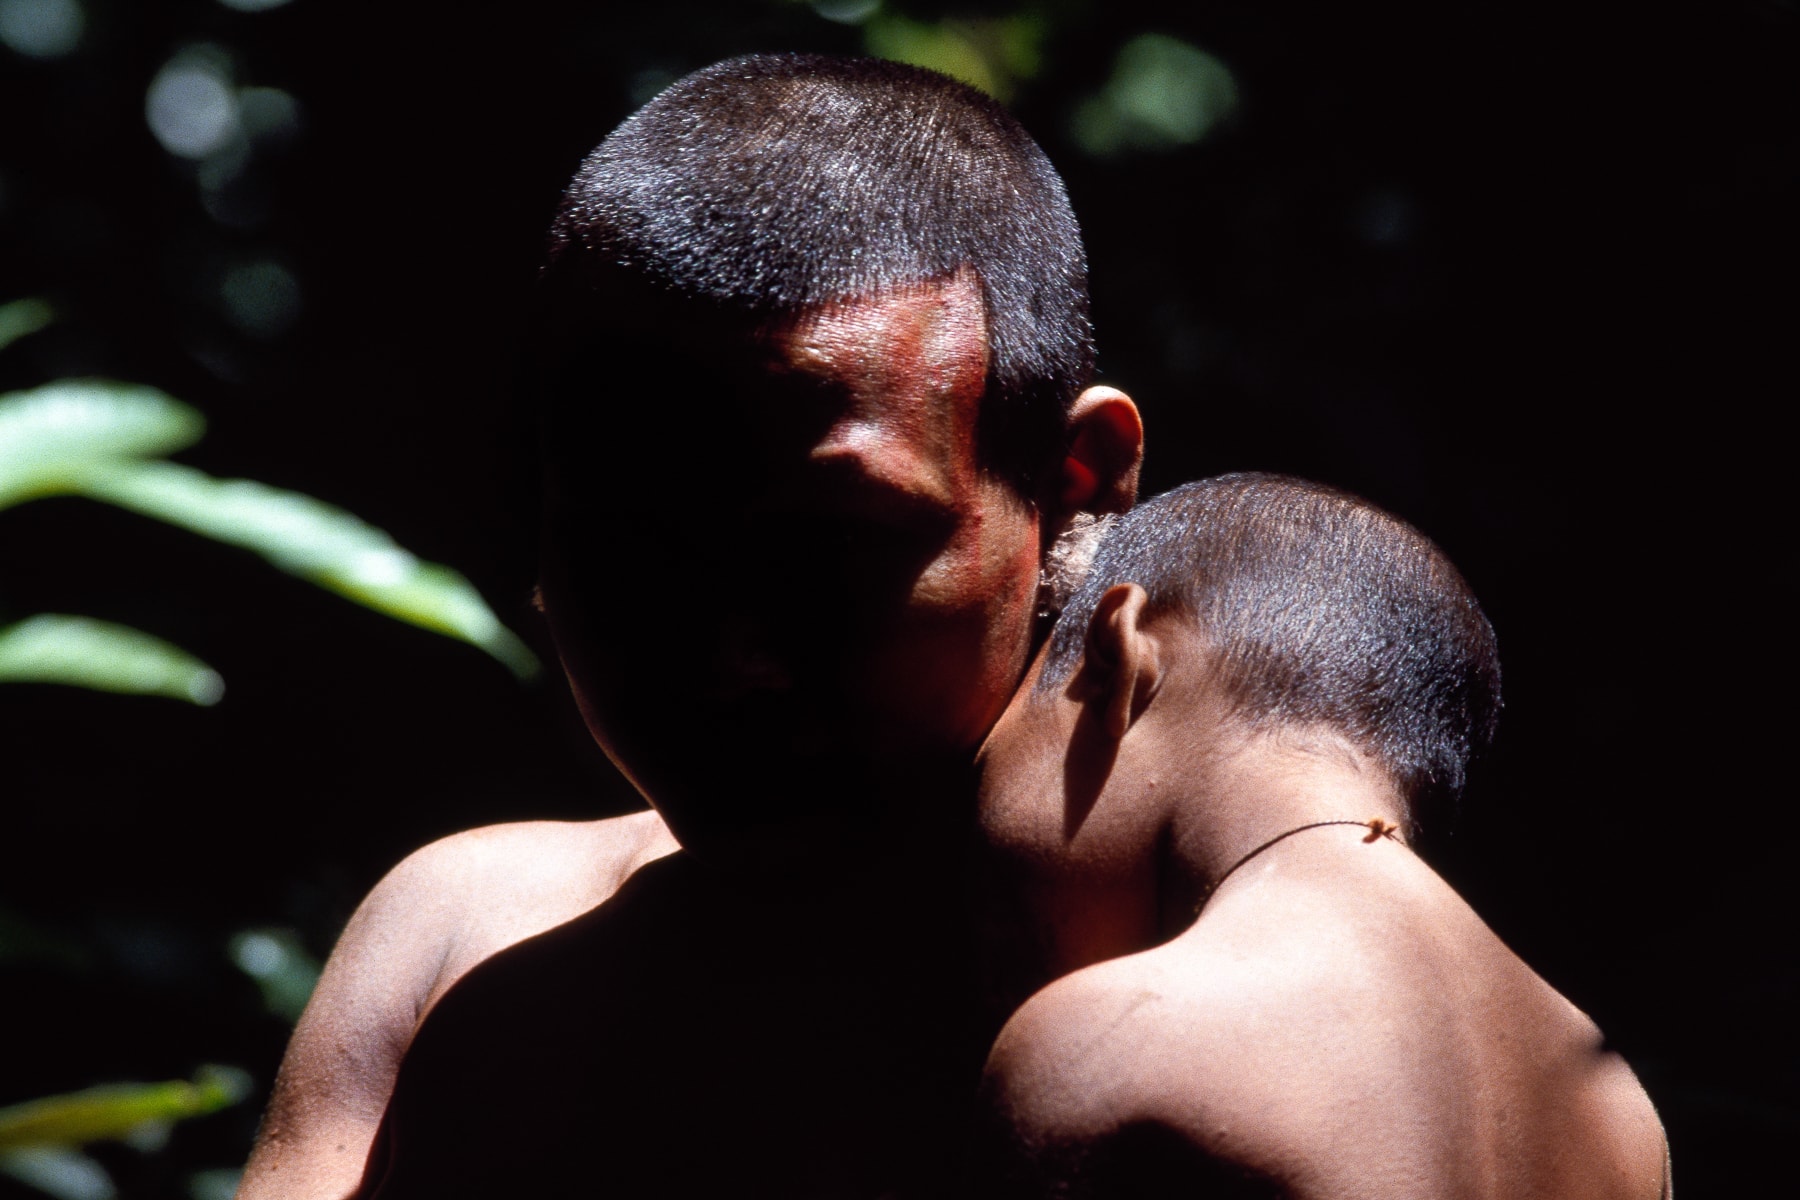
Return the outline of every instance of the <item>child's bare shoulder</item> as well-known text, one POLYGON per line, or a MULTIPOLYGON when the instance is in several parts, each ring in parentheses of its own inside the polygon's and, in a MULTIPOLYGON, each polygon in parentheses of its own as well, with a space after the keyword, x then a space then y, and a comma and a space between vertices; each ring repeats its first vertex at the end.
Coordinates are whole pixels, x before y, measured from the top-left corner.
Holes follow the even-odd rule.
POLYGON ((1249 955, 1190 934, 1159 948, 1083 969, 1040 990, 1009 1020, 988 1057, 987 1092, 1017 1151, 1079 1195, 1082 1176, 1099 1196, 1110 1186, 1094 1173, 1132 1172, 1132 1158, 1148 1150, 1159 1172, 1188 1171, 1211 1187, 1220 1179, 1308 1194, 1297 1182, 1309 1176, 1334 1136, 1338 1115, 1371 1084, 1370 1061, 1394 1035, 1393 1013, 1384 1015, 1351 952, 1288 953, 1266 943, 1259 954, 1249 955))
POLYGON ((1184 937, 1151 950, 1087 967, 1040 989, 1006 1024, 989 1059, 991 1071, 1033 1079, 1050 1074, 1082 1083, 1070 1091, 1119 1111, 1140 1109, 1171 1093, 1187 1104, 1226 1104, 1243 1085, 1274 1092, 1289 1091, 1282 1067, 1313 1074, 1319 1067, 1320 997, 1334 995, 1333 1010, 1360 1011, 1352 995, 1360 990, 1351 956, 1338 971, 1331 957, 1283 956, 1267 945, 1255 956, 1236 955, 1230 947, 1184 937), (1233 1066, 1254 1062, 1253 1078, 1236 1080, 1233 1066), (1292 1057, 1302 1047, 1309 1052, 1303 1061, 1292 1057))
POLYGON ((1383 923, 1365 921, 1361 904, 1328 913, 1298 888, 1298 899, 1227 906, 1161 947, 1078 971, 1037 992, 1008 1022, 989 1057, 986 1085, 1021 1162, 1072 1196, 1118 1194, 1133 1170, 1245 1181, 1290 1196, 1552 1194, 1652 1197, 1663 1179, 1661 1129, 1642 1089, 1588 1020, 1542 982, 1461 909, 1404 921, 1389 904, 1383 923), (1398 1141, 1381 1131, 1415 1130, 1398 1141))

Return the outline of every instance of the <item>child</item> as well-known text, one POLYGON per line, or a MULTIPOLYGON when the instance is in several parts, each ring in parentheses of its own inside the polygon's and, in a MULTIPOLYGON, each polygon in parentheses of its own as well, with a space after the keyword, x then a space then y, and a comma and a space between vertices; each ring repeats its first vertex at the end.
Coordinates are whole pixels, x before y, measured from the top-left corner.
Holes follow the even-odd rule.
POLYGON ((1500 698, 1493 632, 1461 576, 1425 536, 1367 503, 1318 484, 1245 473, 1187 485, 1138 507, 1111 530, 1031 674, 983 748, 982 832, 1033 935, 1015 994, 1043 984, 1006 1023, 987 1060, 985 1094, 1002 1129, 1008 1194, 1109 1197, 1179 1193, 1303 1197, 1613 1197, 1648 1200, 1670 1192, 1663 1132, 1646 1094, 1591 1021, 1537 977, 1411 849, 1413 832, 1457 799, 1468 760, 1490 740, 1500 698))

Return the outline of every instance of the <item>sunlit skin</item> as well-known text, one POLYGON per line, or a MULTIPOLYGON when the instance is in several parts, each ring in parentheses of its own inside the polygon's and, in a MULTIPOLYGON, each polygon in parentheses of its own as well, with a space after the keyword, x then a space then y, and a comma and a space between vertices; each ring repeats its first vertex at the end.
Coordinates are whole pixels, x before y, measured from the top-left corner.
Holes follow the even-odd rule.
MULTIPOLYGON (((824 306, 763 331, 741 350, 750 374, 723 376, 732 401, 751 414, 685 432, 690 454, 713 465, 689 475, 674 515, 651 505, 624 510, 591 552, 579 542, 587 523, 557 537, 544 565, 545 604, 574 692, 596 740, 691 847, 790 844, 813 830, 838 839, 844 832, 813 820, 822 811, 874 813, 891 802, 912 810, 940 791, 932 775, 960 770, 1006 703, 1031 648, 1039 562, 1046 537, 1070 510, 1121 507, 1133 489, 1141 428, 1129 399, 1109 388, 1090 388, 1073 407, 1070 452, 1043 485, 1049 497, 1029 497, 982 465, 976 440, 988 364, 980 284, 966 272, 865 300, 824 306), (780 812, 745 812, 735 782, 744 775, 777 779, 807 829, 771 829, 780 812), (714 751, 698 763, 690 748, 698 736, 714 751)), ((552 506, 583 512, 586 478, 563 482, 552 506)), ((611 496, 619 484, 611 473, 597 481, 611 496)))
MULTIPOLYGON (((290 1046, 241 1197, 457 1195, 486 1169, 516 1170, 519 1141, 578 1135, 585 1152, 562 1167, 605 1162, 624 1194, 682 1171, 779 1194, 875 1195, 940 1151, 927 1145, 961 1109, 984 1039, 964 1067, 961 919, 953 873, 972 800, 974 751, 1009 699, 1031 651, 1040 550, 1074 509, 1122 510, 1134 496, 1142 430, 1130 401, 1112 388, 1089 388, 1070 411, 1067 457, 1045 467, 1044 495, 1028 497, 981 467, 975 441, 988 361, 979 283, 968 273, 810 311, 707 358, 708 377, 737 380, 729 393, 601 399, 642 406, 620 441, 572 448, 551 497, 582 517, 551 523, 542 581, 546 610, 578 702, 596 739, 657 810, 601 822, 502 825, 445 839, 408 858, 376 888, 347 928, 290 1046), (655 487, 678 452, 690 478, 678 504, 664 505, 655 487), (833 816, 884 813, 874 839, 833 816), (697 1093, 728 1117, 697 1117, 697 1093)), ((700 374, 671 361, 666 377, 677 392, 700 374)))
POLYGON ((992 877, 1005 882, 992 962, 1004 995, 1030 998, 1008 1019, 988 1059, 985 1084, 1010 1185, 984 1188, 984 1196, 1249 1195, 1329 1200, 1536 1197, 1657 1200, 1666 1186, 1663 1133, 1643 1089, 1591 1022, 1520 961, 1400 838, 1370 834, 1402 822, 1402 799, 1380 765, 1330 728, 1247 727, 1212 670, 1213 648, 1185 614, 1148 614, 1143 589, 1124 584, 1106 593, 1089 631, 1086 659, 1066 687, 1040 697, 1027 681, 984 745, 980 822, 992 877), (1340 820, 1281 839, 1233 870, 1247 853, 1289 829, 1340 820))
POLYGON ((867 482, 867 504, 906 504, 935 512, 950 525, 942 547, 910 584, 898 635, 876 647, 858 681, 908 742, 915 736, 957 747, 974 748, 1006 703, 1029 652, 1041 536, 1039 512, 1007 483, 977 465, 976 428, 989 363, 980 292, 972 276, 965 274, 942 286, 901 293, 883 303, 842 305, 812 312, 769 337, 778 367, 816 380, 825 389, 842 389, 843 408, 809 456, 811 466, 849 471, 867 482))

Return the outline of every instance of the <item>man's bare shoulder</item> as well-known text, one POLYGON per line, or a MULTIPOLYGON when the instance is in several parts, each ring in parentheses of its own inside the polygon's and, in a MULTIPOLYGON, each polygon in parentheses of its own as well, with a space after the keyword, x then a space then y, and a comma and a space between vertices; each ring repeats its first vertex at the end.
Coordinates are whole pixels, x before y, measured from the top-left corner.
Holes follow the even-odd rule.
POLYGON ((442 959, 427 1005, 470 968, 511 945, 580 916, 610 897, 637 868, 679 847, 654 811, 590 822, 529 821, 480 827, 445 837, 409 855, 378 884, 364 905, 373 924, 396 926, 401 937, 432 942, 442 959))
POLYGON ((507 947, 577 917, 610 897, 637 867, 678 847, 653 811, 592 822, 531 821, 481 827, 442 838, 409 855, 384 876, 357 909, 334 950, 307 1016, 352 1013, 365 1030, 382 1029, 388 1038, 404 1042, 435 1001, 469 969, 507 947))
POLYGON ((347 924, 289 1044, 239 1197, 342 1196, 353 1188, 395 1081, 399 1062, 425 1014, 456 981, 489 956, 576 917, 608 899, 635 869, 678 848, 659 817, 649 812, 592 822, 523 822, 478 828, 440 839, 404 858, 373 888, 347 924))

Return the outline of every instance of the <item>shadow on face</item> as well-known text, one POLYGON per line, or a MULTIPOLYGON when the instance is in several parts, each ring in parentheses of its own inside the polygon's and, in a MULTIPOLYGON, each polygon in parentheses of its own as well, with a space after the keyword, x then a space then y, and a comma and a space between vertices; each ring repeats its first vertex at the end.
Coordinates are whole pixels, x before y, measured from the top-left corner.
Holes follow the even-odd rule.
POLYGON ((649 332, 628 355, 556 400, 566 418, 551 432, 544 582, 549 614, 574 689, 596 738, 685 839, 756 826, 771 803, 851 810, 930 763, 966 763, 1020 678, 1029 648, 1040 544, 1037 510, 978 463, 976 431, 987 371, 987 344, 979 285, 969 275, 821 309, 757 332, 696 327, 680 338, 649 332))

